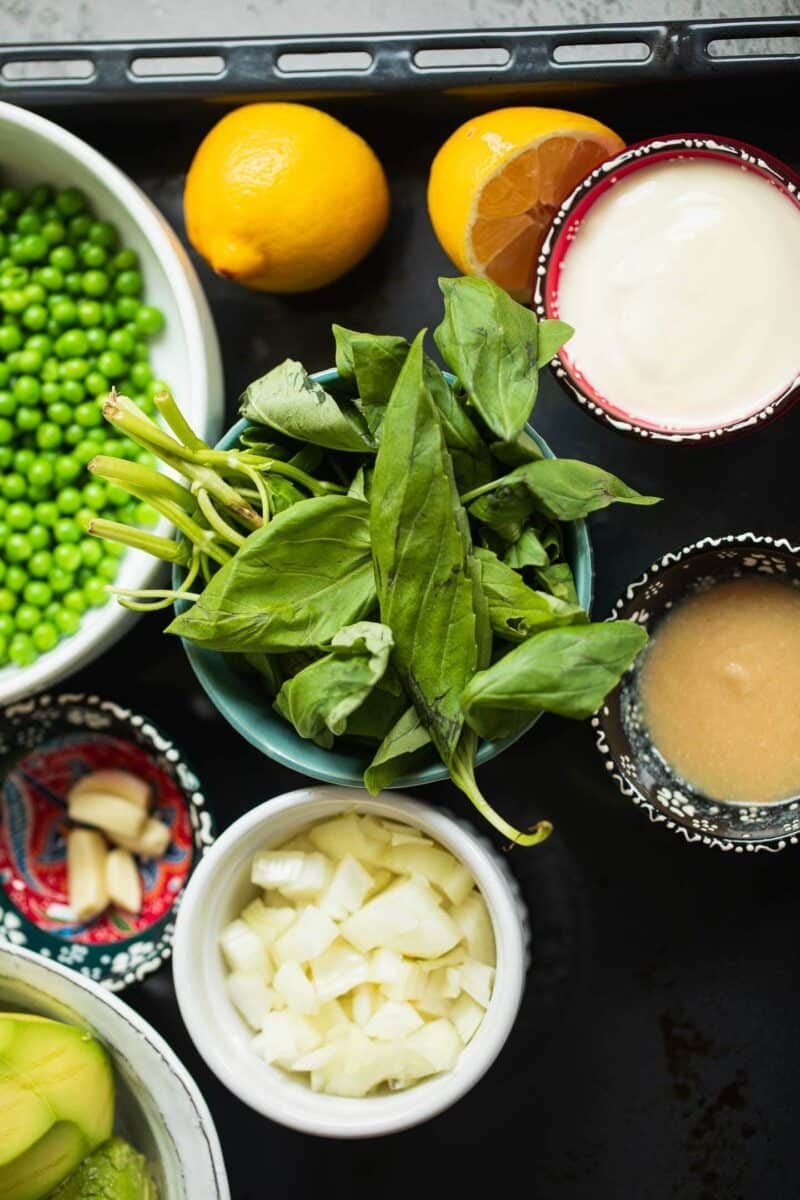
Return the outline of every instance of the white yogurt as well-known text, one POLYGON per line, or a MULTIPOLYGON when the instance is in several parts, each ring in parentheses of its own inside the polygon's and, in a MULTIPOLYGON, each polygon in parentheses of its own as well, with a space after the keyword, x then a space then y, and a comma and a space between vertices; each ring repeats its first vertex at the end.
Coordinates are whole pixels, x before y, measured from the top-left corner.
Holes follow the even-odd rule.
POLYGON ((634 172, 608 189, 590 208, 564 258, 558 285, 558 315, 577 331, 567 347, 568 359, 608 404, 637 420, 669 429, 690 431, 731 424, 754 413, 781 394, 800 373, 800 209, 787 195, 751 170, 709 158, 657 163, 634 172))

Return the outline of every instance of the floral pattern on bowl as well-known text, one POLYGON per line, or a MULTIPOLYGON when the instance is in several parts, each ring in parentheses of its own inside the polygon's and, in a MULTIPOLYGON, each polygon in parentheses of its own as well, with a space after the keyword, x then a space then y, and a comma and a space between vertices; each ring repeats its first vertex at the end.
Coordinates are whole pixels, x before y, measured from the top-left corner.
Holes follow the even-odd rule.
POLYGON ((178 749, 149 720, 98 696, 65 695, 39 697, 7 707, 0 717, 0 748, 5 776, 0 787, 0 941, 27 947, 118 990, 154 971, 171 953, 175 908, 196 861, 213 841, 213 824, 198 781, 178 749), (139 861, 144 896, 141 913, 135 916, 112 907, 91 922, 75 922, 67 902, 66 834, 69 827, 64 797, 75 780, 89 771, 114 765, 129 770, 151 783, 153 814, 170 826, 171 841, 163 859, 139 861))
MULTIPOLYGON (((648 814, 651 821, 663 824, 689 841, 739 853, 759 851, 775 852, 800 841, 800 796, 751 805, 709 799, 676 774, 651 743, 641 712, 636 664, 624 677, 592 720, 598 748, 605 760, 605 767, 621 791, 648 814)), ((800 550, 784 539, 745 533, 717 538, 710 537, 665 556, 653 564, 640 579, 631 584, 615 606, 613 617, 637 621, 652 633, 671 608, 687 595, 709 588, 721 580, 750 575, 775 576, 800 589, 800 550)))

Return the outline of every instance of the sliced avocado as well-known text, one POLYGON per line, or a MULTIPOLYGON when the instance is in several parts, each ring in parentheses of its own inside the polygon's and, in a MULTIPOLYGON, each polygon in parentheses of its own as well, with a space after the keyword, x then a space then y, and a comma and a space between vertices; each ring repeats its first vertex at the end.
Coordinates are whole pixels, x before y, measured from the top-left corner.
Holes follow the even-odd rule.
POLYGON ((40 1139, 12 1161, 0 1167, 0 1196, 5 1200, 37 1200, 50 1195, 51 1191, 77 1168, 88 1152, 88 1144, 76 1125, 66 1122, 57 1122, 40 1139))
MULTIPOLYGON (((47 1161, 58 1159, 55 1146, 64 1157, 65 1166, 62 1175, 48 1175, 48 1190, 53 1188, 77 1162, 110 1137, 113 1128, 114 1086, 110 1063, 104 1050, 87 1031, 58 1022, 21 1013, 0 1014, 0 1168, 14 1168, 21 1182, 24 1178, 19 1171, 25 1168, 28 1151, 43 1150, 47 1161), (65 1128, 50 1142, 44 1142, 49 1130, 60 1124, 65 1128), (76 1161, 66 1149, 67 1144, 81 1148, 76 1161)), ((35 1178, 41 1160, 34 1154, 27 1169, 34 1170, 30 1190, 13 1194, 35 1200, 46 1192, 36 1190, 35 1178)), ((0 1198, 7 1195, 0 1185, 0 1198)))
POLYGON ((51 1196, 49 1200, 158 1200, 157 1191, 145 1159, 121 1138, 112 1138, 82 1162, 78 1168, 51 1196))

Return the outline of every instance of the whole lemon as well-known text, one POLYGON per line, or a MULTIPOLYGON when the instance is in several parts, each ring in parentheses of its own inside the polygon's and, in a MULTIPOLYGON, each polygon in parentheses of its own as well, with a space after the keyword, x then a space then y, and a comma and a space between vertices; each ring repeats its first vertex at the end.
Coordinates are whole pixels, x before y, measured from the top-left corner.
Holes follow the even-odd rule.
POLYGON ((385 229, 389 212, 389 192, 384 171, 373 150, 362 138, 332 116, 308 105, 275 102, 251 104, 234 110, 219 121, 201 142, 188 172, 184 195, 184 211, 189 240, 215 271, 250 288, 277 293, 303 292, 326 286, 355 266, 369 251, 385 229))

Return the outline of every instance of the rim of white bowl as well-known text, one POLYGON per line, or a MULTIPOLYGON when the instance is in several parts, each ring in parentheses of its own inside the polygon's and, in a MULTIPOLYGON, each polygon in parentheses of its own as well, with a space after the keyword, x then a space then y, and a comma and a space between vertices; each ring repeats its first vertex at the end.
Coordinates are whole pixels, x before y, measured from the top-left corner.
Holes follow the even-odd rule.
MULTIPOLYGON (((81 163, 81 167, 105 188, 112 187, 120 203, 127 209, 162 264, 174 296, 187 347, 187 360, 194 394, 205 398, 204 418, 209 436, 214 434, 223 414, 223 380, 221 358, 216 332, 204 292, 188 256, 171 226, 141 189, 111 161, 80 138, 50 120, 5 101, 0 101, 0 123, 16 126, 52 142, 81 163)), ((78 631, 41 656, 29 667, 6 666, 0 670, 0 704, 7 704, 49 686, 92 661, 130 628, 140 615, 109 602, 103 608, 87 612, 78 631)), ((163 565, 146 555, 129 551, 124 559, 134 558, 138 569, 129 578, 128 586, 145 588, 153 585, 163 565)), ((168 525, 158 531, 169 533, 168 525)))
MULTIPOLYGON (((476 1084, 498 1056, 514 1024, 522 1000, 527 966, 528 925, 525 908, 513 876, 491 844, 453 816, 400 793, 383 792, 375 798, 360 788, 311 785, 267 800, 238 819, 222 834, 197 867, 185 891, 177 919, 173 955, 174 982, 181 1015, 198 1052, 227 1089, 259 1114, 298 1131, 334 1138, 360 1138, 387 1135, 424 1122, 451 1106, 476 1084), (213 911, 216 898, 234 877, 241 883, 243 846, 248 845, 247 864, 256 850, 271 844, 270 831, 287 812, 298 818, 296 831, 318 819, 349 811, 371 812, 403 821, 428 833, 469 868, 486 902, 494 931, 497 955, 495 982, 491 1000, 480 1027, 452 1070, 393 1094, 355 1099, 315 1093, 280 1069, 263 1063, 247 1043, 255 1036, 246 1026, 224 991, 225 972, 218 947, 213 911), (223 1028, 227 1016, 239 1032, 233 1043, 223 1028), (242 1054, 252 1054, 252 1074, 240 1070, 242 1054)), ((285 829, 276 835, 282 841, 293 835, 285 829)))
MULTIPOLYGON (((54 976, 71 987, 89 995, 99 1006, 113 1013, 117 1021, 125 1025, 157 1055, 177 1081, 194 1113, 198 1129, 207 1147, 206 1162, 194 1156, 187 1158, 186 1139, 187 1130, 166 1127, 184 1171, 187 1200, 196 1200, 189 1189, 200 1185, 207 1186, 212 1174, 216 1192, 203 1200, 230 1200, 230 1193, 221 1145, 211 1113, 197 1084, 175 1052, 149 1022, 111 991, 70 968, 21 947, 4 944, 0 946, 0 974, 14 978, 40 992, 49 1000, 74 1008, 73 1003, 62 995, 49 992, 35 976, 54 976), (10 971, 3 970, 4 961, 10 965, 10 971)), ((87 1015, 86 1020, 102 1042, 111 1044, 112 1051, 121 1057, 127 1057, 123 1048, 112 1043, 108 1031, 97 1029, 91 1017, 87 1015)))

